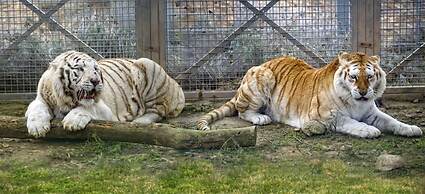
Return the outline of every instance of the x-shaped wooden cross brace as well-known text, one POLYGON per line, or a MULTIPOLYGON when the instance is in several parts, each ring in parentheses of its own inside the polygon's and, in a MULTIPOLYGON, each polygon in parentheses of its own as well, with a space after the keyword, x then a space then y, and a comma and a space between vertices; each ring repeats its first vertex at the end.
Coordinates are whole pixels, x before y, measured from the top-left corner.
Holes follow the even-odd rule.
POLYGON ((224 51, 226 46, 229 42, 233 40, 244 31, 257 20, 260 18, 262 19, 274 29, 289 40, 292 43, 302 51, 306 53, 309 56, 316 62, 321 65, 326 64, 322 57, 315 53, 310 49, 304 45, 288 32, 274 22, 268 17, 265 14, 268 10, 276 4, 280 0, 273 0, 269 2, 266 6, 259 10, 252 5, 252 4, 245 0, 239 0, 242 4, 255 14, 247 21, 223 40, 195 63, 188 68, 188 69, 176 76, 176 79, 187 79, 190 74, 195 70, 203 65, 207 61, 217 54, 224 51))
POLYGON ((63 5, 70 0, 62 0, 52 8, 46 13, 27 0, 18 0, 23 4, 39 16, 39 20, 35 23, 15 40, 11 45, 2 51, 1 55, 7 55, 16 50, 17 45, 19 44, 40 26, 45 22, 48 22, 55 27, 58 31, 62 32, 65 36, 69 38, 73 41, 79 44, 88 52, 92 54, 94 57, 99 59, 103 57, 83 41, 66 29, 55 20, 51 16, 59 10, 63 5))

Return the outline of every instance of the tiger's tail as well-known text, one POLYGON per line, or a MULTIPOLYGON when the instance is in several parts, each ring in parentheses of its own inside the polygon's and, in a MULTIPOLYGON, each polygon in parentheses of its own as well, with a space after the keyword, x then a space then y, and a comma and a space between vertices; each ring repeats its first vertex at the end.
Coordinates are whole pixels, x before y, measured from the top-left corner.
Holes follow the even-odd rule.
POLYGON ((210 130, 209 124, 216 121, 228 116, 233 116, 236 112, 236 98, 234 97, 219 108, 215 109, 204 115, 197 121, 196 128, 198 130, 210 130))

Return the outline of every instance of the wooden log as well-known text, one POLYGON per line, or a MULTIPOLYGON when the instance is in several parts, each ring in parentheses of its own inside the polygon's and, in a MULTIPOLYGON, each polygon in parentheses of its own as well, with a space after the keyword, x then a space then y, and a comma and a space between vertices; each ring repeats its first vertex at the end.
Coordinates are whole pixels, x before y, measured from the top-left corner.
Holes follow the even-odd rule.
MULTIPOLYGON (((140 143, 170 147, 178 149, 205 148, 239 147, 255 146, 256 142, 256 131, 255 126, 239 128, 214 130, 208 131, 200 131, 175 127, 171 125, 158 123, 145 126, 131 123, 123 122, 93 121, 87 125, 86 129, 79 131, 70 131, 64 130, 59 120, 53 120, 51 123, 51 130, 42 139, 56 139, 83 140, 95 137, 104 140, 128 142, 140 143)), ((22 138, 20 139, 35 138, 28 134, 26 126, 26 119, 22 117, 4 116, 0 116, 0 138, 22 138)))

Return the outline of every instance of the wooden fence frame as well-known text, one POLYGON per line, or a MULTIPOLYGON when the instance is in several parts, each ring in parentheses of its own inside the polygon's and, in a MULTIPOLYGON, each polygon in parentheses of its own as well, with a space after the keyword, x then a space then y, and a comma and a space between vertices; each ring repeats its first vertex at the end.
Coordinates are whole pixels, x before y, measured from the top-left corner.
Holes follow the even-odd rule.
MULTIPOLYGON (((143 57, 149 57, 158 62, 164 67, 166 62, 166 0, 137 0, 136 6, 142 6, 137 10, 144 10, 145 12, 136 16, 136 21, 137 27, 138 52, 143 57), (158 21, 152 19, 152 17, 157 17, 158 21), (143 33, 147 31, 152 33, 143 33), (151 9, 145 9, 150 7, 151 9)), ((353 51, 365 52, 369 55, 379 55, 381 47, 381 27, 380 22, 381 0, 351 0, 351 9, 352 39, 353 51)), ((290 41, 296 46, 319 64, 325 63, 322 58, 309 48, 304 45, 298 40, 284 29, 276 24, 264 14, 274 5, 279 1, 277 0, 272 0, 260 10, 256 8, 246 0, 239 0, 239 2, 255 14, 237 29, 230 34, 185 71, 176 77, 176 79, 184 79, 188 77, 193 70, 201 66, 215 55, 221 52, 226 44, 233 40, 259 18, 263 19, 267 23, 290 41)), ((384 99, 402 100, 425 99, 425 86, 402 86, 400 87, 388 87, 384 95, 384 99)), ((221 100, 230 99, 234 94, 235 90, 225 91, 199 91, 186 91, 185 96, 188 101, 204 100, 221 100)), ((404 60, 389 72, 395 72, 401 66, 405 64, 404 60)), ((422 49, 424 46, 419 47, 411 55, 416 53, 418 49, 422 49)), ((408 58, 412 57, 409 54, 408 58)))

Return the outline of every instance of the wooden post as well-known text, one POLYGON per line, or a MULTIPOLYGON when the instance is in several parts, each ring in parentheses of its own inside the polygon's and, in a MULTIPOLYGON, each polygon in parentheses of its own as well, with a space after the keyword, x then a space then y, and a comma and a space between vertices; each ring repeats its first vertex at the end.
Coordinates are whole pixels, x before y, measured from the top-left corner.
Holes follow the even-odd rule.
POLYGON ((369 55, 380 55, 380 28, 381 30, 380 16, 381 0, 351 0, 352 26, 352 43, 353 51, 363 52, 369 55))
POLYGON ((166 64, 166 10, 166 0, 136 0, 136 37, 137 53, 138 57, 143 57, 151 59, 158 63, 164 68, 166 64))

